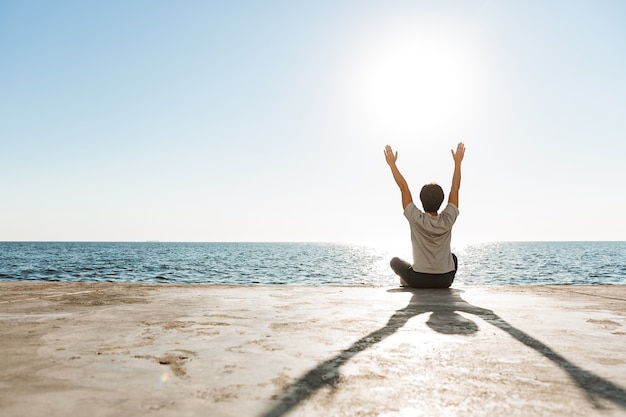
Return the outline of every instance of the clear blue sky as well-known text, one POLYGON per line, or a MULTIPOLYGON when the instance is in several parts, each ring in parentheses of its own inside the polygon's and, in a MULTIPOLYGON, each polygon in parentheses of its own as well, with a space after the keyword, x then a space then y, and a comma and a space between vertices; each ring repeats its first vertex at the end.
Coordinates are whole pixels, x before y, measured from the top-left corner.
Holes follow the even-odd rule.
POLYGON ((0 1, 0 240, 211 241, 377 241, 409 239, 399 192, 384 161, 383 148, 388 143, 400 152, 398 164, 416 197, 423 183, 437 181, 448 191, 453 167, 450 149, 463 140, 467 147, 460 198, 461 214, 454 231, 456 240, 626 240, 626 1, 182 1, 23 1, 0 1))

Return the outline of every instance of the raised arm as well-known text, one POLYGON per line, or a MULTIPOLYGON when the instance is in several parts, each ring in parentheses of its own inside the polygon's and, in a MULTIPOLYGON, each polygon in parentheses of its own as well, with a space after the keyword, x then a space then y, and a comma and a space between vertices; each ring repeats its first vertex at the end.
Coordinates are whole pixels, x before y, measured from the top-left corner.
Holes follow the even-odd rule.
POLYGON ((387 145, 384 150, 385 158, 387 163, 390 167, 392 172, 393 177, 400 189, 402 197, 402 204, 403 210, 410 203, 412 202, 412 197, 408 185, 406 181, 399 171, 396 165, 396 161, 398 157, 398 152, 394 153, 391 147, 387 145))
POLYGON ((452 156, 454 160, 454 170, 451 189, 449 195, 449 203, 454 204, 458 209, 459 203, 459 191, 461 180, 461 164, 464 156, 465 150, 465 146, 461 141, 457 146, 457 151, 451 150, 452 156))

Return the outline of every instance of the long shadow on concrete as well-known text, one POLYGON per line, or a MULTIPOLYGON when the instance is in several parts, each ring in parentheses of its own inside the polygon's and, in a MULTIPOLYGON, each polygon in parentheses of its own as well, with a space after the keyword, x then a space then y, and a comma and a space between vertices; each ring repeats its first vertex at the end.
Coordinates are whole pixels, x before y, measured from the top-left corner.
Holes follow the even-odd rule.
POLYGON ((599 399, 608 400, 626 410, 626 390, 607 380, 572 363, 543 343, 524 332, 514 327, 490 310, 470 304, 461 298, 462 290, 450 289, 426 290, 397 289, 392 292, 411 291, 413 295, 407 306, 396 311, 390 318, 385 326, 361 338, 350 347, 334 357, 322 363, 302 376, 285 389, 283 397, 276 406, 264 413, 261 417, 281 417, 322 387, 335 385, 339 374, 339 368, 357 354, 373 346, 393 334, 411 318, 421 314, 432 313, 426 324, 437 332, 449 334, 471 334, 478 330, 477 324, 456 313, 465 312, 476 316, 507 333, 523 344, 537 351, 567 373, 575 384, 584 392, 588 400, 597 408, 602 408, 599 399))

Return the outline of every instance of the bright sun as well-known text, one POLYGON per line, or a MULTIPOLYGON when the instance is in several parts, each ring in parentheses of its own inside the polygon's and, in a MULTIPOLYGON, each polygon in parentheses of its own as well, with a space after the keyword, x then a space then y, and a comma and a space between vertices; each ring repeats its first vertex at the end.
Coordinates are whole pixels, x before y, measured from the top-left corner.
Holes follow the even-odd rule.
POLYGON ((462 113, 466 114, 470 105, 473 87, 472 79, 474 75, 469 53, 460 40, 440 30, 405 28, 386 31, 369 42, 359 53, 358 64, 353 71, 354 98, 363 120, 370 125, 374 124, 381 130, 407 133, 422 132, 435 129, 443 124, 458 121, 462 113))

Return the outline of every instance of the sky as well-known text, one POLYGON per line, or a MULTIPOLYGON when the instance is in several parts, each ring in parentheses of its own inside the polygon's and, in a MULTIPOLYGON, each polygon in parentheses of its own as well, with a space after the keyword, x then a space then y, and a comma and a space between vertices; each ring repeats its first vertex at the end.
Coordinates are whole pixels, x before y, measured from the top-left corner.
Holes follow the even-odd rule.
POLYGON ((454 166, 450 151, 461 140, 466 146, 459 202, 460 215, 454 228, 453 241, 626 240, 626 2, 617 0, 561 1, 369 1, 365 0, 267 1, 0 1, 0 241, 289 241, 362 242, 409 241, 408 225, 403 215, 400 194, 382 153, 386 143, 398 151, 398 165, 416 198, 423 183, 438 182, 448 195, 454 166))

